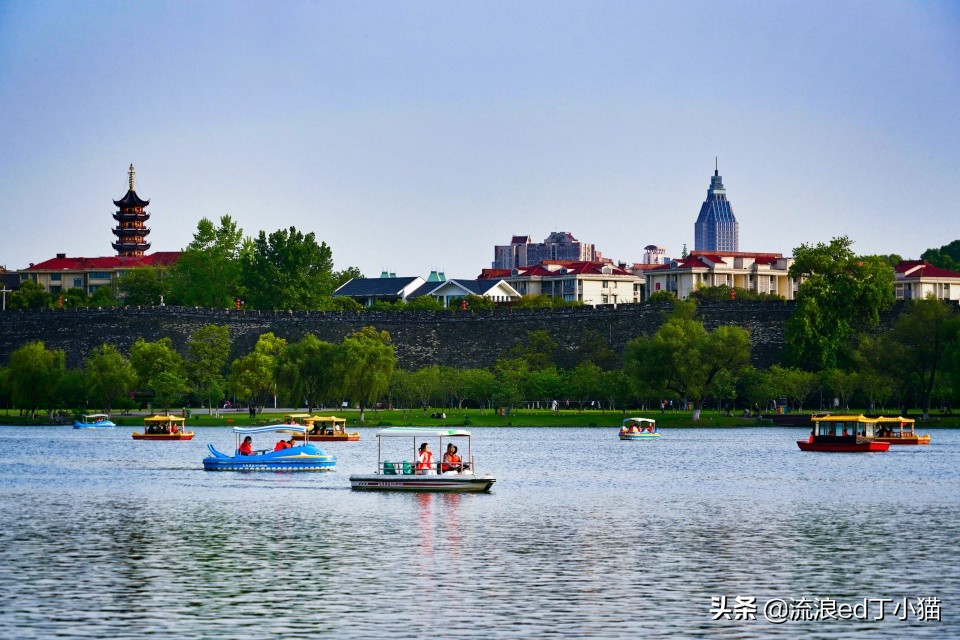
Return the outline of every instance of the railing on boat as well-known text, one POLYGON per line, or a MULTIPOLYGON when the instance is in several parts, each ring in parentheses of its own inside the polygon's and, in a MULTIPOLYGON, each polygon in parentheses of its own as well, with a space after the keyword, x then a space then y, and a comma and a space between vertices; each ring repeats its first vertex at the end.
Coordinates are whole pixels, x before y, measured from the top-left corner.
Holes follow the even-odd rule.
MULTIPOLYGON (((378 465, 377 473, 381 475, 427 475, 442 474, 442 462, 435 462, 432 469, 427 473, 417 473, 416 468, 416 462, 407 460, 394 462, 385 460, 378 465)), ((475 466, 475 460, 471 457, 465 462, 461 463, 465 472, 471 473, 475 466)))

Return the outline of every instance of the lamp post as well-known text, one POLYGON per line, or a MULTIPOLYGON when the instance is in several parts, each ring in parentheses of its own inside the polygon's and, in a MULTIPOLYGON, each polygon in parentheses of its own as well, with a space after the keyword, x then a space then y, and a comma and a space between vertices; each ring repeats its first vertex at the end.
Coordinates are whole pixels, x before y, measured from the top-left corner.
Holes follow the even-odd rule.
POLYGON ((6 294, 8 293, 12 293, 12 290, 7 289, 4 284, 3 289, 0 289, 0 294, 2 294, 2 310, 5 311, 6 309, 6 294))

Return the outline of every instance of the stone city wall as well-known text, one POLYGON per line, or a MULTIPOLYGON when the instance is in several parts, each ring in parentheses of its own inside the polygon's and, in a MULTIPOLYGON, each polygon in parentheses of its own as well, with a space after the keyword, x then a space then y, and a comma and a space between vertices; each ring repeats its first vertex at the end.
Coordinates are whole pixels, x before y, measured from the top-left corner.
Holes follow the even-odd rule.
MULTIPOLYGON (((245 311, 171 307, 10 311, 0 314, 0 363, 6 363, 12 351, 31 340, 43 340, 47 347, 65 350, 69 367, 79 366, 92 348, 107 341, 126 353, 138 337, 152 341, 168 336, 179 351, 185 354, 189 335, 204 324, 228 325, 233 343, 231 358, 248 352, 262 333, 271 332, 292 342, 310 331, 325 341, 338 342, 351 332, 368 325, 390 333, 395 344, 400 368, 413 370, 433 363, 466 368, 490 366, 507 348, 523 340, 531 330, 544 329, 559 343, 559 365, 570 366, 581 335, 588 329, 600 332, 619 355, 629 340, 658 329, 669 306, 641 304, 598 307, 583 307, 552 310, 522 310, 500 309, 488 313, 454 312, 364 312, 358 313, 287 311, 245 311)), ((726 323, 745 327, 752 336, 754 365, 765 367, 778 362, 784 347, 784 326, 794 306, 789 302, 733 301, 698 305, 698 316, 710 331, 726 323)))

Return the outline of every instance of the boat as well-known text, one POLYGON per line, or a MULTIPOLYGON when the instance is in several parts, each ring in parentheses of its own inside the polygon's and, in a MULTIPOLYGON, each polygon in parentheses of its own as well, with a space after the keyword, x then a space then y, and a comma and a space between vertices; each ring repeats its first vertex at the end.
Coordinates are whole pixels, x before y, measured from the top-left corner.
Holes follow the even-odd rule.
POLYGON ((814 425, 809 439, 797 441, 798 447, 803 451, 826 452, 873 452, 888 451, 890 443, 878 441, 876 437, 876 425, 879 418, 868 418, 862 415, 824 415, 811 418, 814 425))
MULTIPOLYGON (((308 429, 309 439, 313 441, 358 441, 360 438, 360 432, 347 432, 345 428, 346 426, 346 419, 332 416, 327 417, 321 416, 309 416, 303 419, 303 423, 308 429)), ((294 438, 300 440, 305 437, 295 433, 294 438)))
POLYGON ((894 445, 925 445, 930 444, 931 438, 929 434, 921 435, 915 433, 915 419, 898 417, 878 417, 877 427, 878 429, 876 439, 881 442, 885 442, 894 445))
POLYGON ((194 431, 184 431, 185 418, 176 416, 162 415, 152 415, 144 418, 144 428, 142 432, 134 432, 131 437, 136 440, 167 441, 185 441, 194 439, 194 431))
POLYGON ((250 455, 241 455, 240 450, 242 441, 257 434, 276 433, 293 435, 306 434, 307 426, 279 424, 259 427, 235 427, 231 430, 236 436, 237 445, 234 455, 229 456, 219 451, 211 444, 207 445, 210 455, 203 459, 204 469, 210 471, 332 471, 336 464, 336 457, 308 441, 285 449, 275 450, 273 446, 268 449, 253 450, 250 455))
POLYGON ((362 491, 393 491, 470 493, 489 492, 496 479, 489 475, 480 476, 476 472, 476 466, 471 449, 471 434, 465 430, 455 429, 436 429, 416 427, 390 427, 377 432, 378 446, 378 458, 375 473, 350 475, 351 489, 362 491), (441 460, 427 468, 416 462, 419 449, 425 443, 432 441, 436 441, 438 452, 443 451, 446 444, 466 443, 466 455, 457 466, 445 464, 441 460), (402 460, 394 461, 384 459, 383 451, 386 446, 393 452, 398 452, 402 460))
POLYGON ((116 426, 109 418, 109 414, 87 414, 74 422, 73 428, 78 429, 112 428, 116 426))
POLYGON ((660 437, 660 433, 656 425, 656 421, 648 418, 638 418, 634 417, 625 419, 619 431, 619 440, 646 440, 657 439, 660 437))
POLYGON ((290 414, 286 414, 283 418, 284 425, 304 425, 307 419, 311 418, 311 414, 307 413, 294 413, 290 414))

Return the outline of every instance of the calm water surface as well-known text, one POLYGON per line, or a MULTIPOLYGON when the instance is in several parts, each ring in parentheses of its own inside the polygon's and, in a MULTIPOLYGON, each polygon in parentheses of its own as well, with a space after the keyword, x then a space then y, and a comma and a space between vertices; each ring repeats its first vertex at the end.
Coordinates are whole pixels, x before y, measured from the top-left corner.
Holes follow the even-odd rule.
POLYGON ((794 441, 807 435, 803 429, 666 430, 659 442, 620 442, 612 429, 476 429, 472 447, 480 469, 498 477, 490 495, 357 494, 349 489, 348 475, 372 470, 376 459, 375 429, 363 429, 361 442, 325 444, 339 458, 336 472, 320 474, 204 472, 201 465, 208 442, 230 451, 235 440, 227 428, 200 429, 194 442, 135 442, 128 427, 112 430, 0 427, 0 633, 7 638, 132 637, 222 638, 233 637, 439 638, 592 637, 603 638, 960 637, 956 603, 960 600, 960 432, 934 429, 932 446, 894 448, 883 454, 848 455, 801 453, 794 441), (763 619, 763 604, 774 598, 858 604, 869 598, 939 597, 941 622, 896 619, 889 603, 884 621, 790 621, 778 626, 763 619), (713 620, 711 597, 756 597, 757 620, 713 620))

